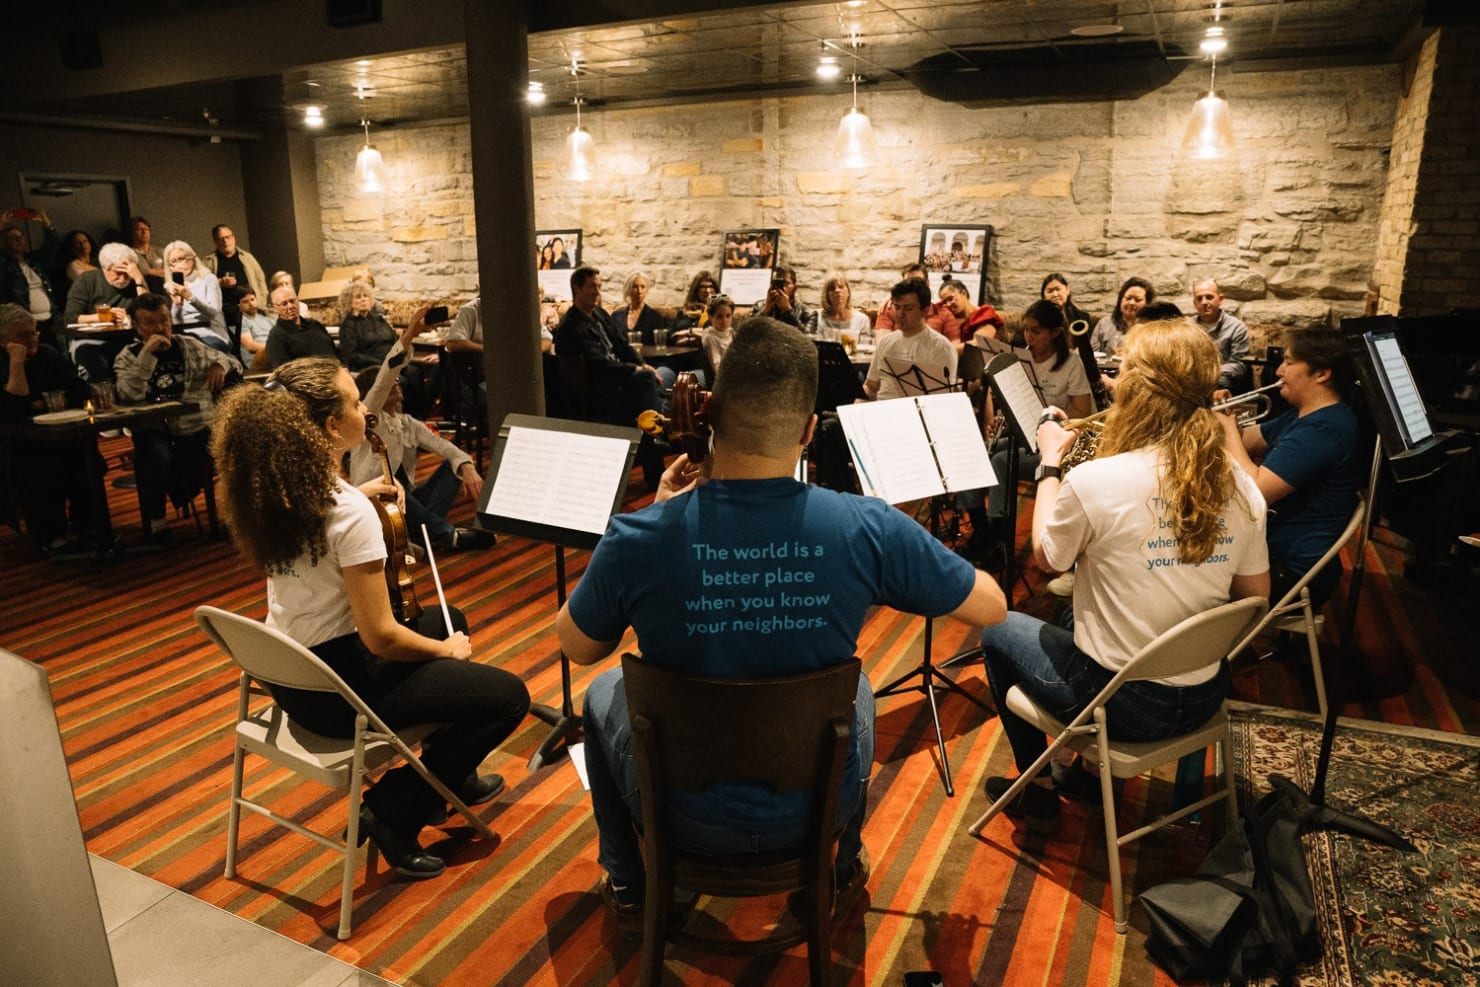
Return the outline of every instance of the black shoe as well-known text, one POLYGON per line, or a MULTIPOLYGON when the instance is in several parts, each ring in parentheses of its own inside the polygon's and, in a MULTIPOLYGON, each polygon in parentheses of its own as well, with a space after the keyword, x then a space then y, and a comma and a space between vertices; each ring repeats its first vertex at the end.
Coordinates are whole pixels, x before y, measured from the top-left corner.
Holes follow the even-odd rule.
MULTIPOLYGON (((458 795, 468 806, 475 806, 489 802, 502 792, 505 786, 505 781, 499 773, 481 776, 473 775, 459 788, 458 795)), ((447 821, 450 815, 451 807, 444 804, 428 821, 428 825, 439 825, 447 821)))
MULTIPOLYGON (((1032 826, 1057 824, 1061 809, 1058 795, 1053 789, 1046 789, 1031 781, 1002 811, 1015 819, 1021 820, 1032 826)), ((994 804, 1004 795, 1016 780, 1003 777, 991 777, 986 780, 985 791, 994 804)))
POLYGON ((1073 765, 1066 766, 1055 763, 1051 766, 1051 773, 1055 787, 1060 793, 1086 803, 1096 806, 1102 805, 1101 789, 1097 776, 1093 776, 1085 770, 1085 762, 1077 758, 1073 765))
POLYGON ((454 527, 446 545, 446 550, 454 551, 473 550, 484 550, 492 547, 497 543, 495 534, 482 529, 470 527, 454 527))
POLYGON ((419 843, 415 833, 399 833, 382 823, 368 806, 362 806, 360 813, 358 842, 363 845, 367 837, 373 841, 388 864, 398 873, 406 877, 419 880, 437 876, 446 869, 443 859, 424 850, 419 843))
POLYGON ((641 941, 643 934, 643 923, 644 901, 641 887, 616 885, 608 874, 603 874, 599 887, 599 892, 603 903, 616 920, 619 933, 624 938, 641 941))
POLYGON ((163 549, 173 548, 174 540, 173 532, 168 526, 157 530, 146 531, 145 542, 150 545, 163 549))

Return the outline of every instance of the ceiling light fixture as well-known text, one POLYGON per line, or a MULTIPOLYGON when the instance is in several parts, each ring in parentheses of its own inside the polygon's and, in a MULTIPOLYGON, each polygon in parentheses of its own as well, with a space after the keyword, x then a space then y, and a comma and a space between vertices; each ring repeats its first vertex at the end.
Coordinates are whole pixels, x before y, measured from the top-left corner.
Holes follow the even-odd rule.
POLYGON ((586 182, 592 178, 596 169, 596 158, 593 137, 582 125, 581 110, 585 102, 580 93, 580 77, 584 72, 578 61, 573 59, 567 71, 575 80, 576 93, 572 101, 576 109, 576 126, 567 137, 564 159, 564 173, 571 181, 586 182))
POLYGON ((1216 89, 1216 66, 1217 56, 1213 54, 1209 89, 1200 94, 1197 100, 1183 140, 1183 151, 1200 160, 1212 160, 1226 157, 1233 151, 1234 143, 1229 106, 1221 91, 1216 89))
POLYGON ((321 106, 315 104, 311 104, 304 107, 304 116, 303 121, 305 126, 314 129, 319 129, 323 127, 325 121, 323 115, 321 106))
POLYGON ((824 81, 834 81, 842 75, 842 67, 836 56, 828 55, 822 55, 819 59, 815 72, 818 78, 824 81))
POLYGON ((384 191, 384 162, 381 153, 370 144, 368 118, 363 117, 361 122, 365 135, 365 142, 358 153, 355 166, 355 183, 360 192, 367 194, 377 194, 384 191))
POLYGON ((1214 56, 1226 50, 1228 45, 1223 28, 1216 26, 1208 28, 1205 37, 1200 43, 1200 50, 1207 55, 1214 56))
POLYGON ((531 105, 543 105, 546 101, 546 95, 543 84, 532 80, 528 85, 526 100, 531 105))
POLYGON ((853 72, 847 77, 852 86, 852 107, 840 122, 834 142, 834 155, 836 163, 841 167, 851 169, 863 169, 872 166, 877 149, 870 119, 859 110, 857 102, 857 89, 859 81, 865 81, 858 71, 858 50, 860 43, 856 37, 852 40, 853 58, 853 72))

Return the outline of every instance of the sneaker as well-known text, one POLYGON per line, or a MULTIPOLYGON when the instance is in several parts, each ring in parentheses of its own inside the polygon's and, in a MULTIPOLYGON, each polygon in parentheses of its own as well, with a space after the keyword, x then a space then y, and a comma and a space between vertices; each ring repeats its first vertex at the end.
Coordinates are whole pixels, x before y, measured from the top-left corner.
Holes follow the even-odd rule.
POLYGON ((1072 765, 1062 765, 1055 762, 1050 768, 1055 787, 1059 793, 1094 806, 1100 806, 1102 802, 1101 792, 1098 776, 1090 774, 1086 769, 1086 762, 1076 757, 1072 765))
MULTIPOLYGON (((1056 824, 1061 810, 1058 794, 1050 789, 1046 789, 1034 783, 1029 783, 1018 796, 1005 806, 1002 811, 1012 818, 1023 821, 1031 827, 1056 824)), ((1004 796, 1016 779, 1001 777, 991 777, 986 780, 985 791, 994 804, 1004 796)))
POLYGON ((469 527, 454 527, 445 547, 447 551, 483 550, 493 547, 496 543, 496 537, 493 533, 482 529, 469 527))
POLYGON ((1060 597, 1072 597, 1075 583, 1075 573, 1071 570, 1060 575, 1049 581, 1046 586, 1048 593, 1060 597))
POLYGON ((616 884, 609 874, 604 874, 599 885, 599 892, 604 905, 616 920, 619 933, 623 938, 641 941, 643 936, 643 920, 644 902, 641 888, 616 884))

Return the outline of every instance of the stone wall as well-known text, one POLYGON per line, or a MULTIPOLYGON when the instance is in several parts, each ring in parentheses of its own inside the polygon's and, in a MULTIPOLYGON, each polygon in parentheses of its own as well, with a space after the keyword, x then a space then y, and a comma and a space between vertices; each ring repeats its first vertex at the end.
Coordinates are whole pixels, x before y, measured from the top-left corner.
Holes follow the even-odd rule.
MULTIPOLYGON (((856 302, 872 306, 885 295, 901 264, 917 257, 921 223, 982 223, 994 225, 987 295, 996 304, 1019 309, 1035 298, 1042 275, 1056 269, 1069 276, 1078 303, 1096 313, 1107 312, 1124 277, 1147 276, 1162 294, 1190 308, 1190 286, 1197 278, 1216 275, 1247 320, 1288 324, 1324 323, 1360 311, 1370 279, 1398 95, 1399 69, 1383 67, 1234 75, 1224 79, 1238 145, 1237 157, 1220 163, 1183 160, 1177 150, 1203 74, 1195 68, 1169 87, 1134 101, 970 109, 905 92, 873 92, 859 97, 879 136, 879 163, 864 172, 839 171, 831 160, 831 140, 847 98, 809 96, 586 114, 599 154, 599 176, 585 185, 560 178, 556 165, 571 117, 546 115, 533 121, 537 226, 585 230, 585 259, 602 267, 609 286, 639 267, 654 281, 653 303, 675 304, 693 271, 717 266, 722 231, 750 227, 780 227, 782 260, 797 266, 804 299, 814 302, 826 271, 840 267, 854 282, 856 302)), ((318 165, 327 264, 369 263, 387 296, 471 294, 476 280, 467 125, 456 124, 374 134, 390 170, 393 192, 373 199, 351 189, 356 137, 321 138, 318 165)))

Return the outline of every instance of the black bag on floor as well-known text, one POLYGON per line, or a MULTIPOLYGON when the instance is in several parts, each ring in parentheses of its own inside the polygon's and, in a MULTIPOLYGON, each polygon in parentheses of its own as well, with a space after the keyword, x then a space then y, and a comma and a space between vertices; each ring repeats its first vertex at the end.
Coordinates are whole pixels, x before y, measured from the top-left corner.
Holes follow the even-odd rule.
POLYGON ((1265 795, 1213 849, 1194 877, 1159 884, 1139 896, 1151 922, 1146 947, 1151 959, 1178 981, 1195 980, 1242 985, 1267 971, 1277 975, 1281 984, 1293 984, 1296 965, 1319 956, 1321 946, 1316 924, 1314 896, 1300 839, 1301 817, 1286 795, 1278 791, 1265 795))

